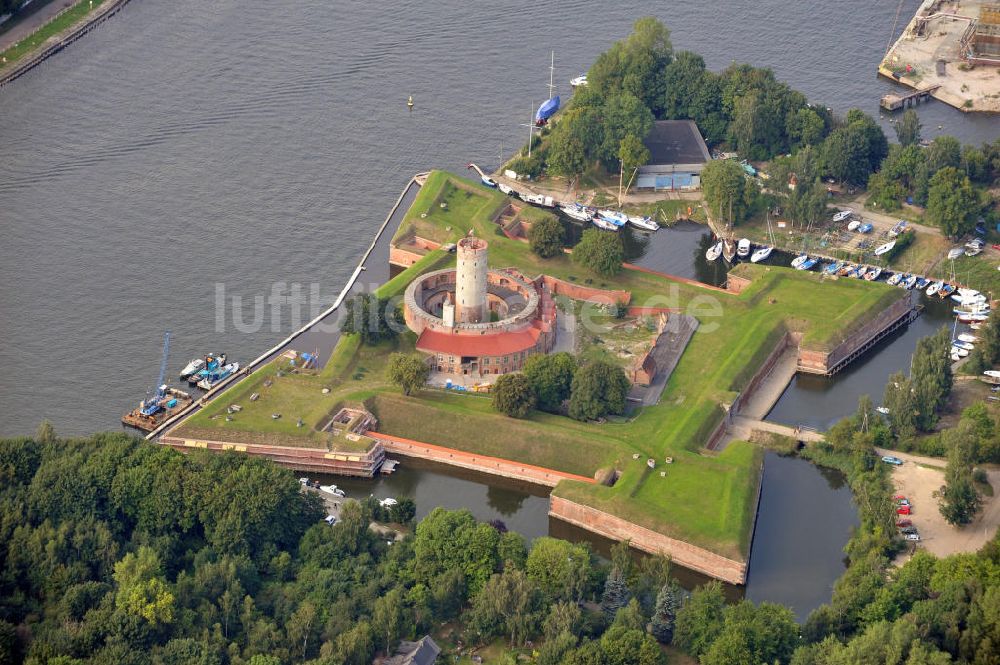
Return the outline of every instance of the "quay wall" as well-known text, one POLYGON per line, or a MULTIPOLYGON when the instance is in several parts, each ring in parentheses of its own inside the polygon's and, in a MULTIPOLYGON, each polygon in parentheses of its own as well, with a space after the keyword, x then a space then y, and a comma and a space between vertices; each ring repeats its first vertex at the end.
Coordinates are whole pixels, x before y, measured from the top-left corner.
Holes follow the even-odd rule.
POLYGON ((817 374, 828 374, 833 370, 846 358, 868 343, 911 312, 913 307, 909 297, 905 296, 899 299, 860 329, 850 334, 847 339, 831 351, 812 350, 799 347, 798 371, 817 374))
POLYGON ((265 457, 282 466, 298 470, 370 478, 377 472, 385 458, 385 448, 378 442, 366 452, 328 451, 324 449, 243 443, 166 436, 159 440, 160 444, 167 445, 183 452, 200 449, 216 452, 234 451, 253 456, 265 457))
POLYGON ((365 435, 380 441, 386 452, 425 459, 449 465, 554 488, 561 480, 572 480, 590 483, 597 482, 592 478, 558 471, 505 459, 472 453, 377 432, 369 431, 365 435))
MULTIPOLYGON (((33 69, 49 58, 84 36, 93 30, 120 11, 131 0, 107 0, 107 1, 67 30, 48 38, 41 46, 17 61, 13 63, 10 70, 0 70, 0 89, 33 69)), ((53 19, 62 14, 60 11, 53 19)))
POLYGON ((672 538, 597 509, 556 496, 551 496, 549 515, 615 541, 629 540, 632 546, 648 553, 669 555, 674 563, 732 584, 746 584, 747 563, 730 559, 683 541, 672 538))

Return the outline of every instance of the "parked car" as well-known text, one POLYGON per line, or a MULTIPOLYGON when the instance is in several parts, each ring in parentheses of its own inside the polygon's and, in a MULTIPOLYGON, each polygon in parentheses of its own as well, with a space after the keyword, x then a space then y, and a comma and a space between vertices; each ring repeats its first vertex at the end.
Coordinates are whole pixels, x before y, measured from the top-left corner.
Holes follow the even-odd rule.
POLYGON ((897 507, 896 512, 899 515, 911 515, 911 506, 907 505, 897 507))
POLYGON ((913 534, 907 534, 904 536, 907 541, 919 542, 921 540, 919 535, 915 533, 911 533, 913 534))
POLYGON ((918 530, 914 527, 910 526, 912 527, 906 527, 902 529, 901 528, 901 532, 905 535, 908 535, 917 534, 918 530))
POLYGON ((888 464, 897 465, 903 465, 903 460, 897 457, 893 456, 882 456, 881 461, 888 464))
POLYGON ((911 504, 910 503, 906 498, 897 500, 897 505, 900 506, 908 506, 911 504))
POLYGON ((893 496, 893 499, 897 500, 906 499, 906 496, 901 494, 897 494, 893 496))
POLYGON ((333 526, 337 521, 337 517, 333 515, 328 515, 324 520, 328 525, 333 526))
POLYGON ((912 520, 904 518, 897 520, 896 525, 898 528, 909 527, 913 525, 912 520))

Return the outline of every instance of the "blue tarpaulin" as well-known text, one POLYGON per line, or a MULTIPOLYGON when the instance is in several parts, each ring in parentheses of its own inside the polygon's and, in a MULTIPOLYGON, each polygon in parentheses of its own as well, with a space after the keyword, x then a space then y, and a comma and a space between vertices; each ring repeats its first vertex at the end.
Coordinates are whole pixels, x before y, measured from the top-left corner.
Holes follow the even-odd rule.
POLYGON ((560 96, 555 96, 542 104, 536 113, 535 118, 536 122, 542 122, 547 120, 559 110, 560 104, 560 96))

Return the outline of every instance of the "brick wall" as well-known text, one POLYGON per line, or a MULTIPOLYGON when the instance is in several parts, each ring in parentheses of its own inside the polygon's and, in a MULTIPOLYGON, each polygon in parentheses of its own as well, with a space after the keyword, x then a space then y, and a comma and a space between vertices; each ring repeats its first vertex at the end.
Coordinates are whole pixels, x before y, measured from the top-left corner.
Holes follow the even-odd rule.
POLYGON ((745 277, 730 274, 727 278, 727 290, 734 293, 740 293, 752 283, 752 281, 745 277))
POLYGON ((911 309, 910 298, 905 296, 898 300, 872 320, 851 335, 843 342, 831 351, 805 349, 800 346, 798 356, 798 369, 805 372, 825 374, 841 360, 851 354, 906 314, 911 309))
POLYGON ((545 285, 553 295, 564 295, 572 299, 590 301, 605 304, 617 303, 626 304, 631 300, 631 292, 622 290, 609 290, 590 287, 572 283, 547 275, 542 275, 542 279, 545 285))
POLYGON ((688 543, 672 538, 591 507, 582 505, 557 496, 551 496, 549 515, 605 537, 617 541, 630 540, 632 546, 649 553, 669 555, 677 564, 731 584, 746 584, 747 563, 733 560, 688 543))

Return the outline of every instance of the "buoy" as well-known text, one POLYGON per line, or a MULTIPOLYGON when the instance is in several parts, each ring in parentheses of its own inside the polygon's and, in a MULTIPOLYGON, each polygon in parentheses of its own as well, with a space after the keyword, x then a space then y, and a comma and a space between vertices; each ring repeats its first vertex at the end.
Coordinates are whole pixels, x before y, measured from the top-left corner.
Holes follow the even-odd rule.
POLYGON ((411 94, 408 98, 407 105, 411 112, 414 106, 414 103, 412 95, 411 94))

